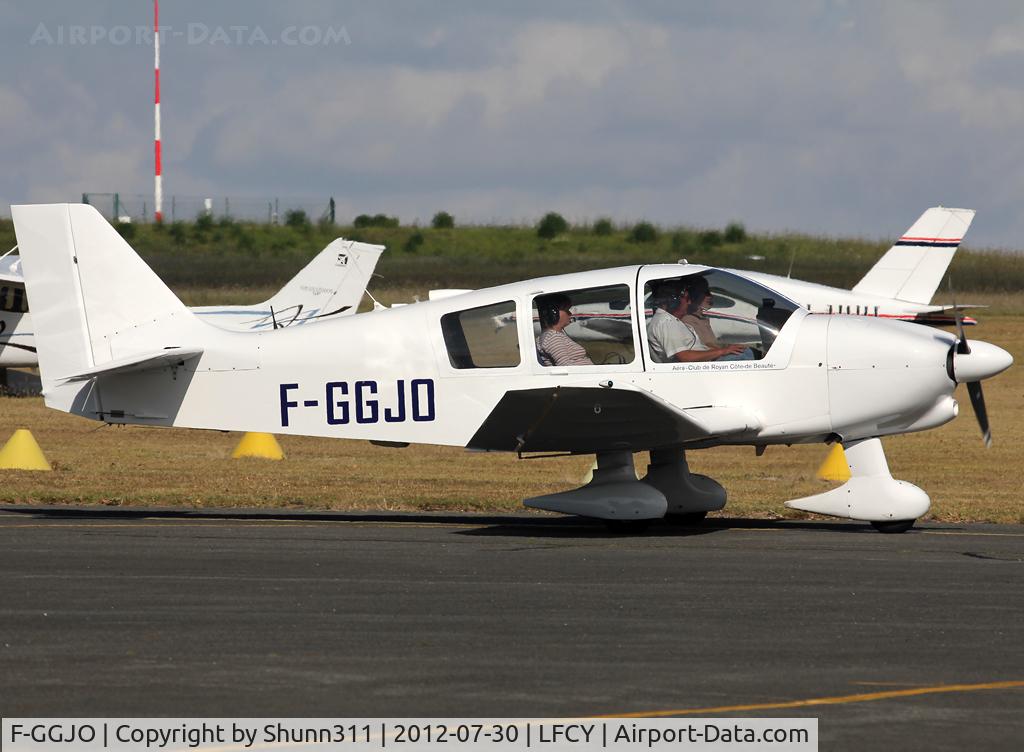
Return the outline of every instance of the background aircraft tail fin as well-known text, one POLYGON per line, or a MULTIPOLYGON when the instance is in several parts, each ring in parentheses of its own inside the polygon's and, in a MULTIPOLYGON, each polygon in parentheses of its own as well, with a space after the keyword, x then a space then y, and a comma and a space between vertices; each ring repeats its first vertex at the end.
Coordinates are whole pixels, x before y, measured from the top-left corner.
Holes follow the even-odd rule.
POLYGON ((853 288, 854 293, 899 299, 904 301, 925 304, 930 302, 975 214, 975 210, 934 207, 928 209, 853 288))
POLYGON ((12 211, 32 313, 44 394, 69 376, 96 369, 146 350, 181 347, 188 334, 194 339, 196 322, 192 314, 92 205, 79 204, 12 206, 12 211))
POLYGON ((272 306, 275 312, 283 312, 301 306, 302 310, 297 315, 298 320, 317 319, 328 316, 355 313, 384 247, 338 238, 316 256, 277 293, 258 307, 267 308, 272 306))

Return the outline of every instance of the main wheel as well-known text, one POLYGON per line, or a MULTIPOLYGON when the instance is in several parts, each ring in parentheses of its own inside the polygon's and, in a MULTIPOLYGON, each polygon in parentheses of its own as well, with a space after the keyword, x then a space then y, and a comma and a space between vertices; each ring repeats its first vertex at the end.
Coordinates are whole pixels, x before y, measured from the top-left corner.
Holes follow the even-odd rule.
POLYGON ((885 534, 894 534, 903 533, 912 528, 916 521, 913 519, 909 520, 889 521, 874 521, 870 524, 879 532, 885 534))
POLYGON ((627 520, 617 519, 604 520, 608 531, 618 534, 637 534, 646 530, 651 523, 650 519, 627 520))
POLYGON ((707 511, 699 511, 701 512, 679 513, 665 514, 665 520, 672 524, 687 526, 693 526, 701 524, 707 516, 707 511))

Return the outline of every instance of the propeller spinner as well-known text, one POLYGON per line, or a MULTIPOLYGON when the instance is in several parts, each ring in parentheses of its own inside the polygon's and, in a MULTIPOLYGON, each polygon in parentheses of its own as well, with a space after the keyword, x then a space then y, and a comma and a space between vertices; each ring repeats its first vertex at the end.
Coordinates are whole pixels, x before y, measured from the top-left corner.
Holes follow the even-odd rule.
POLYGON ((950 378, 958 383, 966 383, 968 394, 980 428, 985 446, 990 447, 992 443, 991 432, 981 384, 982 380, 996 375, 1009 367, 1013 361, 1012 356, 1000 347, 984 342, 975 342, 973 350, 964 332, 961 312, 953 304, 958 340, 951 350, 948 367, 950 378))

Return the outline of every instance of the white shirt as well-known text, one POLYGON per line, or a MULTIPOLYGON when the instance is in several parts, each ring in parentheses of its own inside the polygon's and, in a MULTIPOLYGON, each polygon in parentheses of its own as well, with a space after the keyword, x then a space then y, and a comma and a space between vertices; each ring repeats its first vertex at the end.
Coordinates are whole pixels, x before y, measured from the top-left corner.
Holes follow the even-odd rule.
POLYGON ((659 308, 648 323, 647 327, 651 358, 654 362, 663 363, 674 362, 676 353, 688 350, 704 351, 710 348, 701 343, 693 328, 681 321, 673 315, 664 310, 659 308))

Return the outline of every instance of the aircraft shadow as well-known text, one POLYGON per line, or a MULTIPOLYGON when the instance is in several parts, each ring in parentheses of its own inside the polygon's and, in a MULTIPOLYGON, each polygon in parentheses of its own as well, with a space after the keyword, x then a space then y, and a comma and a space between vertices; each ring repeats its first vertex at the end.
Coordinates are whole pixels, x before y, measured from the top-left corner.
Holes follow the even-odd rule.
POLYGON ((489 515, 468 513, 418 512, 351 512, 324 510, 278 509, 178 508, 30 506, 26 505, 0 505, 0 513, 24 514, 43 519, 125 520, 143 519, 210 520, 264 520, 384 523, 437 524, 501 524, 513 519, 530 519, 512 515, 489 515))
POLYGON ((797 530, 820 531, 824 530, 846 533, 868 533, 877 534, 868 523, 797 520, 775 520, 736 518, 710 518, 698 523, 684 524, 667 519, 650 521, 647 525, 627 524, 619 526, 610 526, 602 520, 573 517, 523 517, 469 530, 459 531, 461 535, 493 536, 565 537, 593 537, 612 538, 635 537, 686 537, 746 529, 789 531, 797 530))
MULTIPOLYGON (((667 520, 653 520, 646 524, 627 523, 613 527, 601 520, 567 516, 426 512, 356 512, 265 509, 187 509, 124 507, 119 508, 5 505, 0 507, 0 513, 25 515, 41 519, 122 520, 157 519, 190 520, 231 520, 246 521, 269 520, 407 524, 464 525, 470 528, 456 531, 459 535, 488 536, 568 538, 685 537, 735 530, 814 531, 853 534, 879 534, 867 523, 849 521, 775 520, 751 518, 710 518, 696 524, 682 524, 667 520)), ((929 530, 959 530, 961 526, 930 523, 929 530)), ((915 533, 913 528, 905 534, 915 533)))

